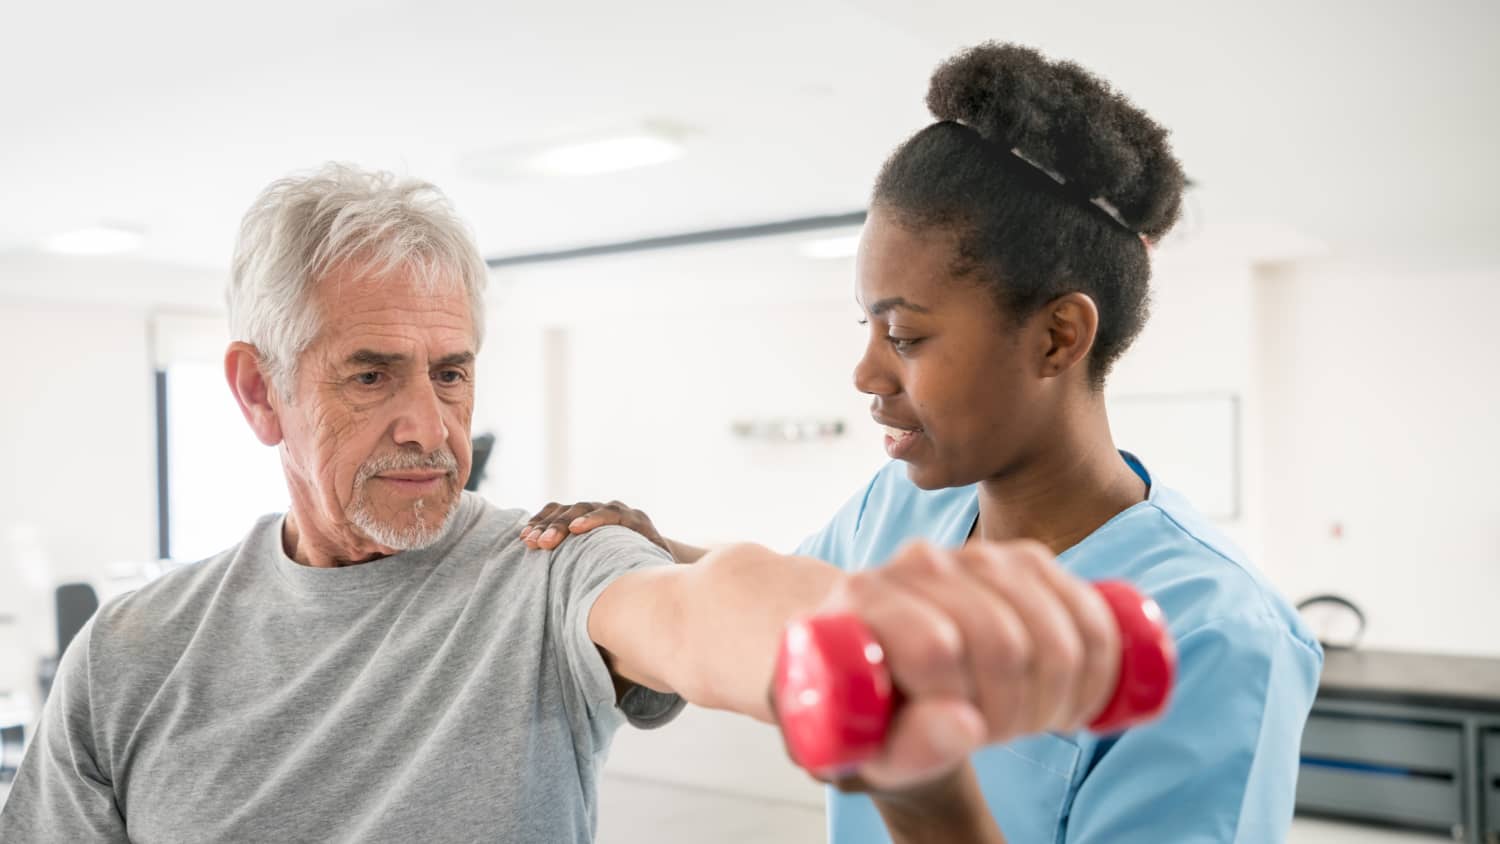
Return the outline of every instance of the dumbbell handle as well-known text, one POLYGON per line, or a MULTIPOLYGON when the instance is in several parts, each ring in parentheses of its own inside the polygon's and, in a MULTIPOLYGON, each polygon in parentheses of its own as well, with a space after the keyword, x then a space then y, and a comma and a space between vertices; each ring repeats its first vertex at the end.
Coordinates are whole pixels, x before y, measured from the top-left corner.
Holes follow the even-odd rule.
MULTIPOLYGON (((776 713, 789 754, 798 765, 818 776, 829 779, 850 772, 879 751, 902 700, 884 660, 884 652, 861 621, 850 613, 815 615, 790 623, 784 631, 773 681, 773 697, 776 713)), ((1165 708, 1175 675, 1176 651, 1163 615, 1155 602, 1124 581, 1104 581, 1093 584, 1110 609, 1120 634, 1119 678, 1107 705, 1088 726, 1095 733, 1112 733, 1157 717, 1165 708)))

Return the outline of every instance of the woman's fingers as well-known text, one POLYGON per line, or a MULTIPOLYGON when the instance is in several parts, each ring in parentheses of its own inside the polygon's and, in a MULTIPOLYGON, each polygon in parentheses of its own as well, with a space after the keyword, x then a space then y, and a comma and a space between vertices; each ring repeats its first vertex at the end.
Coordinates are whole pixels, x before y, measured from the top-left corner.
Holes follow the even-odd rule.
POLYGON ((908 787, 946 773, 977 747, 1043 731, 1075 729, 1098 712, 1112 691, 1118 669, 1118 635, 1108 608, 1089 584, 1065 571, 1044 545, 1023 543, 975 543, 953 552, 918 542, 903 548, 884 566, 853 575, 826 609, 854 612, 882 647, 886 667, 907 701, 895 718, 881 753, 857 774, 877 789, 908 787))
POLYGON ((1014 611, 1024 626, 1032 648, 1023 683, 1026 689, 1015 723, 1016 735, 1059 729, 1071 721, 1085 664, 1083 639, 1066 604, 1057 593, 1056 580, 1046 575, 1042 569, 1058 566, 1050 552, 1037 543, 1024 542, 1006 544, 976 543, 964 549, 958 556, 966 572, 1014 611))
POLYGON ((969 699, 983 716, 986 738, 993 743, 1018 735, 1029 707, 1026 700, 1033 680, 1034 646, 1025 622, 1003 596, 967 575, 961 553, 940 551, 919 556, 904 556, 898 564, 889 566, 891 576, 906 590, 936 606, 955 623, 959 631, 969 699))
POLYGON ((519 530, 523 542, 531 549, 553 550, 571 536, 580 535, 604 526, 617 525, 630 529, 670 552, 667 542, 657 533, 651 520, 644 512, 633 509, 617 500, 606 503, 582 502, 566 505, 553 502, 548 504, 529 519, 519 530))

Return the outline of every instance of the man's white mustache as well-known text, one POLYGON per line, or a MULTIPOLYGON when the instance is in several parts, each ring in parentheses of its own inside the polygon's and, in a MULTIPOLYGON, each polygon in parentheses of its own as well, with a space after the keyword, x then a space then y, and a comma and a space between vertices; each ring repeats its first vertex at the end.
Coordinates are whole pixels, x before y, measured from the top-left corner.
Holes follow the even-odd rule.
POLYGON ((442 470, 451 474, 456 473, 458 466, 457 460, 450 450, 444 449, 427 455, 410 452, 402 452, 374 457, 362 464, 356 478, 356 483, 362 483, 382 472, 418 470, 442 470))

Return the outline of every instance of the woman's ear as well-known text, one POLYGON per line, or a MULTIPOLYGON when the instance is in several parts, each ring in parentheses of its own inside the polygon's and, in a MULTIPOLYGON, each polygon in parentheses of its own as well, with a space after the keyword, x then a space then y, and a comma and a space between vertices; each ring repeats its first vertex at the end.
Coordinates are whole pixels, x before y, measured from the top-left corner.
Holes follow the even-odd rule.
POLYGON ((1061 375, 1088 358, 1097 334, 1099 318, 1097 306, 1092 298, 1082 292, 1072 292, 1059 297, 1048 304, 1042 311, 1047 333, 1047 348, 1042 363, 1043 377, 1055 377, 1061 375))
POLYGON ((246 419, 259 440, 265 445, 272 446, 280 444, 283 435, 276 407, 272 403, 272 387, 262 367, 259 351, 252 345, 237 341, 230 344, 225 357, 225 372, 227 381, 246 419))

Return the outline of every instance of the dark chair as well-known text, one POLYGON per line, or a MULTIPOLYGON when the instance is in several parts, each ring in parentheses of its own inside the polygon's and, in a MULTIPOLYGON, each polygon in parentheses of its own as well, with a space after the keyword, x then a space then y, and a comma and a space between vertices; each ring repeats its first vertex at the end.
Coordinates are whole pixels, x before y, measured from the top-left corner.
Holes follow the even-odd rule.
POLYGON ((0 725, 0 785, 12 782, 19 767, 24 745, 24 728, 20 725, 0 725))
POLYGON ((484 468, 492 452, 496 439, 495 435, 487 433, 473 438, 471 474, 464 488, 469 491, 476 491, 484 476, 484 468))
POLYGON ((43 701, 48 696, 61 658, 70 643, 97 610, 99 605, 97 595, 93 587, 85 583, 67 583, 56 588, 55 597, 57 640, 57 656, 44 659, 41 664, 40 681, 43 701))

